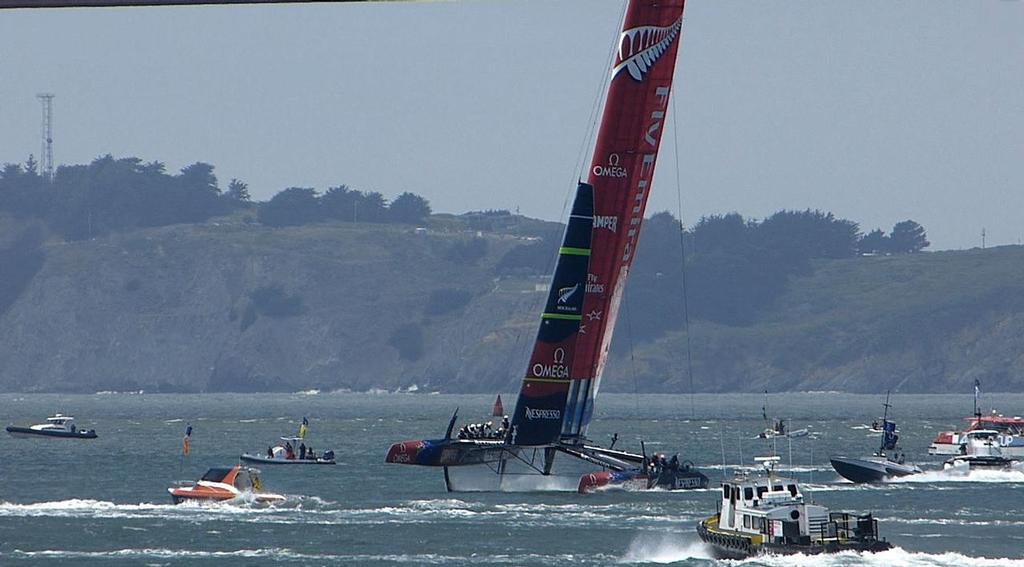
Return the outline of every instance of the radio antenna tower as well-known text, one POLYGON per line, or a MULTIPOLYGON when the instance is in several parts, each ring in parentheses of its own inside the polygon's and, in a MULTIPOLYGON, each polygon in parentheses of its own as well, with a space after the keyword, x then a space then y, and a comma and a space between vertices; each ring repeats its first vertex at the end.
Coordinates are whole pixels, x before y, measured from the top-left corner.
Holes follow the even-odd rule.
POLYGON ((40 174, 48 181, 53 181, 54 168, 52 147, 53 143, 52 132, 53 118, 52 114, 53 110, 53 99, 55 95, 51 93, 41 93, 36 95, 42 105, 42 147, 40 155, 40 174))

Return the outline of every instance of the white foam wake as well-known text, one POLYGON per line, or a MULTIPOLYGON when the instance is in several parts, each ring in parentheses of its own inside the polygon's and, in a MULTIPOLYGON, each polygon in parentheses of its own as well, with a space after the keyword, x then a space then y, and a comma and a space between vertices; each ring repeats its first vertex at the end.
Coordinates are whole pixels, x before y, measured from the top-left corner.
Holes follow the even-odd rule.
POLYGON ((667 564, 685 561, 691 559, 709 560, 713 558, 708 547, 700 541, 682 537, 674 534, 664 533, 660 534, 642 534, 634 538, 625 554, 618 562, 629 564, 644 563, 667 564))
POLYGON ((901 548, 895 548, 881 553, 863 553, 847 552, 826 556, 811 556, 801 555, 761 557, 755 561, 732 563, 742 565, 746 564, 785 567, 861 566, 870 567, 957 567, 968 565, 975 567, 1024 567, 1024 559, 972 557, 953 552, 933 554, 907 551, 901 548))
POLYGON ((931 483, 954 482, 997 483, 1019 483, 1024 482, 1024 471, 1018 470, 973 470, 967 471, 953 468, 944 470, 926 471, 922 473, 898 478, 890 479, 890 483, 931 483))
POLYGON ((844 552, 839 554, 809 556, 800 554, 783 556, 762 556, 741 561, 724 560, 714 561, 710 549, 700 541, 669 534, 641 534, 634 539, 619 563, 632 564, 669 564, 680 563, 704 565, 709 564, 743 567, 749 566, 786 567, 958 567, 966 565, 973 567, 1024 567, 1024 559, 973 557, 954 552, 940 553, 928 553, 908 551, 898 547, 884 552, 871 553, 844 552))

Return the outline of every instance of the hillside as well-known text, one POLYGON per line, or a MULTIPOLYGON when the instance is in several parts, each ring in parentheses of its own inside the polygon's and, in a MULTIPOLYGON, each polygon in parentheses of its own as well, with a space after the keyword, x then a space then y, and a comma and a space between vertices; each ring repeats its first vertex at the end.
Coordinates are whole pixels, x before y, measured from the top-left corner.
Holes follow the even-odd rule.
MULTIPOLYGON (((697 322, 690 327, 696 389, 709 391, 828 390, 875 392, 890 389, 907 392, 970 392, 975 377, 993 391, 1024 391, 1024 248, 1017 245, 990 249, 817 261, 812 274, 791 279, 783 296, 753 325, 731 327, 697 322)), ((639 376, 654 389, 687 390, 689 381, 684 367, 685 334, 675 333, 638 348, 639 376)))
MULTIPOLYGON (((276 229, 254 224, 237 215, 207 222, 137 230, 72 243, 42 236, 31 254, 0 253, 0 390, 92 392, 103 390, 191 391, 409 388, 455 392, 514 391, 533 337, 546 279, 524 276, 497 278, 495 266, 505 254, 534 234, 557 229, 553 224, 524 219, 517 229, 468 230, 453 216, 436 215, 426 231, 403 225, 326 223, 276 229)), ((791 279, 781 297, 751 323, 731 326, 695 320, 691 326, 695 385, 703 391, 812 390, 885 391, 966 391, 975 376, 990 390, 1024 390, 1024 361, 1020 347, 1024 329, 1024 248, 1007 248, 816 261, 809 273, 791 279)), ((604 385, 610 391, 634 391, 634 375, 641 391, 689 391, 683 332, 673 331, 654 339, 633 341, 622 328, 604 385)), ((8 220, 2 222, 1 248, 25 233, 28 226, 8 220)), ((631 326, 644 325, 645 319, 677 315, 633 313, 631 326)))

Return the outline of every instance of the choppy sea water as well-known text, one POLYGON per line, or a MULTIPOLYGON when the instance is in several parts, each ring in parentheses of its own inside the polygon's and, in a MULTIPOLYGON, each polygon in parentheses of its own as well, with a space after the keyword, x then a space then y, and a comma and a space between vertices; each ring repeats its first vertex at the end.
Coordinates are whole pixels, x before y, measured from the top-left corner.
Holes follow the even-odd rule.
MULTIPOLYGON (((494 399, 489 396, 336 394, 306 395, 0 395, 3 422, 18 424, 36 423, 55 411, 75 415, 80 427, 95 427, 101 438, 91 441, 0 438, 0 565, 430 565, 642 565, 921 565, 1024 566, 1024 474, 1000 473, 955 477, 939 472, 884 486, 857 486, 839 479, 828 463, 829 453, 869 454, 879 440, 863 428, 880 414, 882 397, 827 393, 776 395, 769 400, 769 412, 792 420, 791 429, 808 427, 813 435, 775 446, 790 474, 798 476, 813 499, 835 510, 874 511, 882 532, 898 548, 881 554, 770 558, 741 562, 714 562, 695 535, 695 522, 715 511, 717 492, 606 492, 583 496, 571 491, 446 493, 439 470, 383 464, 386 448, 393 441, 440 436, 455 406, 466 420, 485 420, 494 399), (294 434, 303 415, 311 418, 310 444, 319 451, 333 447, 340 459, 337 467, 262 467, 266 490, 288 495, 288 503, 270 508, 245 505, 171 505, 166 489, 177 481, 195 479, 211 466, 235 464, 241 451, 262 451, 280 435, 294 434), (194 425, 191 456, 181 457, 181 439, 186 423, 194 425)), ((619 433, 620 447, 638 449, 642 437, 651 451, 681 452, 717 482, 727 470, 766 451, 765 442, 752 439, 763 427, 760 395, 642 396, 602 395, 590 433, 593 440, 606 443, 612 433, 619 433)), ((971 396, 906 396, 894 396, 895 413, 908 457, 926 468, 940 469, 941 458, 928 457, 925 450, 937 431, 960 425, 971 409, 971 396)), ((1024 413, 1024 394, 988 396, 1005 414, 1024 413)), ((574 488, 578 477, 570 474, 545 486, 574 488)))

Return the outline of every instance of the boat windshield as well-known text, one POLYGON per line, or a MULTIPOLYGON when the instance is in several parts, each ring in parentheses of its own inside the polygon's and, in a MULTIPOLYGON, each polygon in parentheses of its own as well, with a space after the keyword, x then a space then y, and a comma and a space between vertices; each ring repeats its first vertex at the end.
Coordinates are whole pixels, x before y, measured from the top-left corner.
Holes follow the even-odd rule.
POLYGON ((202 477, 200 480, 210 482, 222 482, 227 475, 231 472, 232 468, 230 467, 217 467, 209 469, 202 477))

